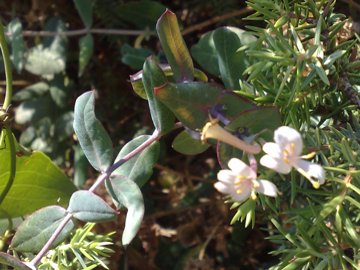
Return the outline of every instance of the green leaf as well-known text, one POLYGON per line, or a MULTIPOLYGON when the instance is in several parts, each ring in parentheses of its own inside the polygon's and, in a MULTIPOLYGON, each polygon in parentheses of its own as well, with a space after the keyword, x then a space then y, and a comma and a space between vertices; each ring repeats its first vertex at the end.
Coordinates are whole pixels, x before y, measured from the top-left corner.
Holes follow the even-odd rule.
POLYGON ((189 133, 184 130, 185 131, 183 131, 177 135, 172 144, 172 147, 178 152, 187 155, 194 155, 199 154, 205 151, 209 148, 210 144, 203 143, 199 140, 196 140, 192 138, 189 134, 189 133))
POLYGON ((168 107, 183 124, 192 130, 201 129, 209 119, 209 109, 216 105, 222 92, 222 89, 216 85, 202 82, 193 82, 189 83, 180 83, 178 84, 168 83, 162 86, 155 88, 155 96, 168 107))
POLYGON ((55 78, 49 82, 49 89, 50 95, 55 104, 60 108, 64 108, 67 104, 68 100, 68 97, 69 87, 67 78, 63 76, 55 76, 55 78))
POLYGON ((255 37, 249 33, 243 30, 237 28, 231 27, 221 27, 214 31, 213 37, 215 48, 218 54, 218 63, 222 81, 227 89, 240 89, 239 80, 243 78, 242 75, 246 68, 250 64, 244 51, 238 51, 241 46, 248 45, 256 41, 255 37))
POLYGON ((125 226, 122 237, 122 244, 125 246, 129 244, 135 236, 139 229, 144 215, 144 204, 142 194, 138 186, 131 180, 130 180, 125 176, 118 176, 106 181, 106 186, 109 193, 112 197, 117 207, 124 206, 128 210, 127 212, 125 226))
POLYGON ((42 76, 46 78, 53 78, 54 74, 60 73, 65 70, 65 57, 61 54, 48 48, 44 48, 41 44, 29 50, 27 56, 25 60, 25 69, 33 74, 42 76))
POLYGON ((178 82, 183 81, 192 81, 194 76, 194 69, 192 60, 188 50, 184 41, 181 34, 176 16, 174 13, 167 9, 166 10, 159 19, 156 25, 156 29, 163 49, 167 59, 173 71, 175 80, 178 82))
MULTIPOLYGON (((39 44, 28 51, 27 56, 25 60, 25 69, 33 74, 42 76, 48 79, 52 79, 54 75, 61 72, 65 70, 66 54, 67 40, 64 35, 57 35, 54 37, 44 37, 42 44, 39 44)), ((57 17, 53 17, 47 21, 45 26, 45 30, 48 31, 61 33, 65 31, 65 25, 63 21, 57 17)))
POLYGON ((78 138, 80 145, 91 165, 98 171, 104 171, 112 164, 113 156, 113 151, 111 139, 102 125, 100 121, 96 118, 94 104, 95 92, 90 91, 83 94, 76 100, 74 114, 74 130, 78 138))
POLYGON ((34 124, 35 123, 46 116, 51 117, 55 114, 54 107, 56 108, 56 106, 48 94, 34 99, 28 100, 20 104, 17 109, 15 113, 15 121, 20 124, 24 124, 30 122, 34 124))
MULTIPOLYGON (((127 178, 137 183, 139 187, 143 186, 152 174, 152 170, 154 165, 158 159, 160 147, 158 142, 154 142, 151 146, 148 147, 144 150, 136 155, 113 172, 113 175, 120 175, 127 176, 127 178)), ((125 145, 121 150, 116 158, 115 162, 119 161, 126 155, 146 141, 150 136, 148 135, 142 135, 132 140, 125 145)))
POLYGON ((260 132, 259 136, 265 140, 270 141, 272 140, 274 130, 281 125, 281 115, 276 107, 268 106, 260 106, 255 108, 247 110, 241 113, 228 124, 226 128, 233 132, 237 131, 242 130, 250 135, 254 135, 260 132))
POLYGON ((220 73, 218 61, 218 54, 215 48, 214 40, 213 39, 213 35, 214 31, 211 31, 202 36, 197 44, 193 45, 191 49, 191 53, 195 60, 199 63, 202 68, 211 74, 216 76, 219 77, 220 73))
MULTIPOLYGON (((34 152, 29 156, 16 157, 16 173, 14 182, 8 194, 1 205, 0 210, 3 210, 11 217, 17 217, 26 215, 42 207, 53 204, 66 205, 71 195, 76 189, 74 185, 69 180, 65 174, 44 154, 40 152, 34 152)), ((0 191, 2 191, 8 178, 10 165, 9 162, 9 148, 0 149, 0 191)), ((0 218, 4 216, 0 211, 0 218)))
POLYGON ((83 187, 84 184, 87 178, 87 170, 89 166, 88 167, 88 162, 84 153, 79 144, 74 147, 74 184, 79 188, 83 187))
POLYGON ((43 82, 40 82, 33 84, 24 88, 19 91, 12 97, 13 101, 19 102, 24 101, 42 96, 47 93, 49 89, 49 85, 47 83, 43 82))
POLYGON ((59 34, 60 35, 45 37, 43 40, 42 44, 44 48, 47 48, 61 57, 63 57, 63 58, 65 62, 66 57, 67 43, 67 37, 61 34, 66 30, 66 27, 64 21, 59 17, 54 16, 47 20, 44 28, 46 31, 55 32, 59 34))
POLYGON ((92 16, 93 10, 93 1, 89 0, 74 0, 75 5, 78 12, 86 28, 90 28, 92 25, 93 20, 92 16))
MULTIPOLYGON (((35 253, 39 252, 66 216, 68 214, 64 208, 57 206, 48 206, 37 211, 27 218, 18 228, 11 242, 11 248, 19 252, 26 252, 35 253)), ((74 227, 74 223, 71 219, 65 226, 56 239, 52 246, 54 247, 63 241, 71 232, 74 227)))
POLYGON ((152 50, 145 48, 135 48, 126 43, 121 48, 121 55, 122 53, 121 61, 132 68, 138 70, 142 68, 144 63, 145 59, 152 54, 152 50))
POLYGON ((88 34, 79 39, 79 69, 78 76, 80 77, 83 73, 93 54, 94 44, 94 40, 92 35, 90 34, 88 34))
POLYGON ((85 222, 99 222, 113 220, 116 218, 117 214, 103 199, 91 192, 86 190, 76 191, 71 197, 67 211, 72 213, 75 218, 85 222))
POLYGON ((145 29, 148 28, 153 29, 156 22, 158 17, 159 18, 164 11, 166 7, 157 1, 141 0, 139 1, 125 2, 121 3, 116 11, 116 15, 121 21, 125 21, 136 26, 141 29, 145 29))
POLYGON ((63 141, 70 138, 73 134, 74 133, 73 126, 72 124, 74 119, 74 115, 72 111, 69 111, 59 116, 55 121, 55 133, 58 139, 58 141, 63 141))
MULTIPOLYGON (((9 266, 14 267, 15 270, 31 270, 31 269, 18 259, 6 253, 0 252, 0 264, 9 266)), ((6 269, 8 268, 3 268, 6 269)))
POLYGON ((189 82, 185 83, 177 83, 179 84, 168 83, 159 87, 155 87, 155 96, 168 107, 185 126, 193 130, 202 129, 203 127, 209 119, 209 110, 216 105, 223 105, 225 115, 230 118, 247 109, 253 108, 255 106, 250 101, 231 92, 223 89, 217 85, 203 82, 189 82))
POLYGON ((325 71, 322 66, 321 62, 317 59, 315 64, 311 63, 310 66, 311 67, 314 69, 320 78, 326 85, 330 86, 330 83, 327 76, 325 71))
POLYGON ((152 120, 156 129, 164 134, 165 133, 171 130, 174 125, 175 118, 172 112, 162 103, 156 99, 153 92, 155 87, 163 85, 167 83, 167 80, 165 75, 153 57, 149 57, 144 64, 143 71, 143 75, 142 79, 145 89, 150 110, 152 120))
POLYGON ((7 27, 8 32, 10 35, 9 34, 9 39, 11 46, 11 59, 15 68, 19 72, 22 70, 24 62, 23 60, 24 50, 25 49, 24 42, 22 34, 22 26, 20 21, 17 17, 16 19, 12 20, 7 27))

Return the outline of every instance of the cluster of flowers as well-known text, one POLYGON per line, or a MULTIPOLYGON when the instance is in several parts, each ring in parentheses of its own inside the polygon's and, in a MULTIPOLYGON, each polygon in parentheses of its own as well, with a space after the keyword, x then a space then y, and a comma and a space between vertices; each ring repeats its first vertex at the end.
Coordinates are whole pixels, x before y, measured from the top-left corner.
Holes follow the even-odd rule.
MULTIPOLYGON (((300 133, 294 129, 286 126, 282 126, 275 131, 274 136, 274 142, 268 142, 263 145, 262 149, 266 154, 260 158, 260 164, 279 173, 288 174, 294 168, 311 182, 314 188, 318 188, 325 180, 325 173, 323 168, 319 165, 303 160, 314 157, 315 152, 305 156, 301 156, 303 145, 302 139, 300 133)), ((249 166, 242 161, 236 158, 232 158, 228 164, 229 169, 219 171, 217 176, 219 181, 214 184, 215 188, 220 192, 230 196, 235 201, 243 201, 250 197, 256 199, 256 192, 269 196, 275 197, 278 193, 277 187, 270 181, 257 178, 256 166, 249 166)), ((253 149, 259 148, 259 145, 247 145, 246 148, 253 149)), ((259 149, 251 153, 260 153, 259 149)), ((241 149, 245 150, 243 144, 241 149)), ((213 138, 216 136, 208 135, 213 138)), ((231 144, 235 146, 236 142, 231 144)))

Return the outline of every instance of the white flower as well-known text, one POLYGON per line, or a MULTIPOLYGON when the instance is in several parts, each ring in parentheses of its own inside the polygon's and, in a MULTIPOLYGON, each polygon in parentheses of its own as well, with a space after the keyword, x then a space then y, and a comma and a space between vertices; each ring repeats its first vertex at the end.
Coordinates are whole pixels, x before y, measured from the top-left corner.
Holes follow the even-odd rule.
POLYGON ((304 160, 301 158, 309 158, 313 157, 313 154, 305 156, 300 156, 302 151, 303 145, 301 134, 294 129, 286 126, 282 126, 275 131, 274 138, 275 143, 270 142, 263 145, 263 151, 268 155, 265 155, 259 160, 262 165, 280 173, 286 174, 290 172, 293 166, 297 170, 311 182, 315 189, 325 182, 325 172, 321 166, 304 160))
POLYGON ((217 176, 219 181, 214 184, 215 188, 220 192, 231 196, 233 200, 238 201, 242 201, 246 200, 249 196, 255 197, 254 191, 261 193, 268 196, 276 197, 278 192, 275 185, 269 181, 265 180, 257 180, 256 177, 257 177, 256 172, 240 160, 236 158, 233 158, 229 161, 228 166, 231 170, 220 170, 217 176))

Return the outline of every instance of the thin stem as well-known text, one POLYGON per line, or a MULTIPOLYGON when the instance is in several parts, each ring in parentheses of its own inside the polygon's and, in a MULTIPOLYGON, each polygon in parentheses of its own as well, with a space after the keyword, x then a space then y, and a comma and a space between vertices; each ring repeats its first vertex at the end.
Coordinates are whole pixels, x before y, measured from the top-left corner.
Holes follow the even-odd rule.
MULTIPOLYGON (((153 134, 143 143, 135 149, 126 155, 126 156, 109 167, 107 171, 101 174, 90 188, 89 191, 94 192, 98 186, 102 184, 105 180, 109 178, 113 171, 142 151, 148 147, 154 142, 160 138, 161 134, 159 131, 155 130, 153 134)), ((50 238, 46 243, 41 250, 37 255, 28 265, 32 267, 36 266, 40 261, 43 256, 47 253, 53 243, 66 225, 72 217, 72 213, 68 213, 50 238)))
POLYGON ((129 160, 149 146, 160 138, 160 132, 156 130, 155 130, 153 134, 143 143, 135 149, 126 155, 121 159, 109 167, 108 170, 98 177, 98 178, 89 190, 90 192, 94 192, 98 186, 102 184, 112 173, 114 171, 123 164, 129 160))
POLYGON ((50 248, 53 243, 64 228, 66 225, 71 219, 73 215, 71 214, 73 213, 68 213, 59 225, 47 242, 43 247, 41 250, 33 259, 28 265, 29 267, 33 267, 37 265, 50 248))
POLYGON ((8 138, 10 158, 10 172, 8 180, 5 187, 1 193, 0 196, 0 206, 3 201, 8 193, 14 181, 15 176, 16 172, 16 156, 15 152, 16 152, 14 139, 11 131, 7 124, 4 128, 7 138, 8 138))
MULTIPOLYGON (((60 35, 62 36, 71 37, 85 35, 90 33, 93 34, 117 35, 126 35, 131 36, 146 35, 155 35, 155 32, 151 31, 122 29, 107 29, 95 28, 91 29, 83 28, 85 29, 72 30, 60 32, 48 31, 40 31, 24 30, 22 33, 23 36, 32 37, 52 37, 60 35)), ((8 37, 9 36, 13 33, 7 33, 8 37)))
MULTIPOLYGON (((0 46, 3 58, 4 65, 5 69, 6 83, 6 94, 4 102, 2 106, 3 110, 8 110, 7 109, 10 105, 11 100, 12 96, 12 76, 11 63, 9 55, 9 53, 6 41, 4 32, 4 28, 2 24, 0 22, 0 46)), ((0 116, 0 121, 1 119, 1 114, 0 116)))

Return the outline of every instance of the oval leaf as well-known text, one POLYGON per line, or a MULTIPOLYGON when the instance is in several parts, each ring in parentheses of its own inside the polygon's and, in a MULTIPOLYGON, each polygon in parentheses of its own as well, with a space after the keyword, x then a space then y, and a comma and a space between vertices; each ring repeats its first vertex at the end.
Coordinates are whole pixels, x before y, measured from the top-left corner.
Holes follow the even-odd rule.
POLYGON ((154 87, 163 85, 167 83, 166 77, 164 73, 153 57, 146 58, 143 68, 143 75, 142 79, 145 89, 150 110, 152 120, 156 129, 160 132, 165 133, 172 129, 174 124, 175 118, 172 112, 162 103, 155 98, 154 93, 154 87))
MULTIPOLYGON (((19 226, 17 231, 14 236, 11 243, 11 248, 19 252, 25 252, 36 253, 40 251, 41 249, 52 235, 64 218, 66 217, 67 213, 65 209, 61 207, 57 206, 49 206, 39 210, 34 213, 30 216, 19 226)), ((60 243, 69 235, 71 231, 74 227, 74 223, 71 219, 65 226, 64 228, 56 239, 52 246, 53 247, 60 243)))
POLYGON ((82 221, 87 222, 97 222, 113 220, 116 218, 117 213, 101 198, 93 193, 89 191, 82 190, 76 192, 71 196, 69 204, 68 211, 73 214, 74 217, 82 221))
MULTIPOLYGON (((140 187, 145 184, 152 174, 152 169, 158 158, 160 149, 158 142, 154 142, 151 146, 148 147, 143 151, 136 155, 113 172, 113 175, 120 175, 127 176, 131 180, 137 183, 140 187)), ((117 157, 115 161, 116 162, 122 159, 126 155, 139 146, 144 142, 151 136, 148 135, 143 135, 136 138, 129 142, 122 148, 117 157)))
POLYGON ((98 171, 104 171, 111 165, 113 157, 113 151, 111 139, 102 125, 95 115, 94 106, 94 92, 90 91, 83 94, 76 100, 74 114, 74 130, 78 138, 80 145, 91 165, 98 171))
POLYGON ((213 39, 213 35, 214 31, 212 31, 207 33, 201 37, 198 43, 193 46, 192 45, 191 51, 192 55, 194 58, 202 68, 211 74, 216 76, 219 77, 220 73, 218 61, 218 54, 215 48, 215 45, 213 39))
POLYGON ((8 37, 11 44, 11 59, 17 71, 19 72, 22 70, 23 66, 23 58, 25 46, 24 47, 24 42, 22 34, 22 25, 19 19, 17 18, 10 22, 7 28, 9 34, 8 37))
POLYGON ((74 0, 75 5, 78 12, 84 24, 87 28, 90 28, 92 25, 92 20, 93 20, 92 16, 92 12, 93 8, 92 7, 93 1, 85 0, 74 0))
POLYGON ((25 101, 31 99, 39 97, 43 95, 48 92, 49 88, 49 86, 47 83, 43 82, 39 82, 34 84, 33 84, 22 89, 15 94, 12 99, 17 102, 25 101))
POLYGON ((250 101, 233 93, 233 92, 225 90, 214 84, 202 82, 189 82, 185 83, 168 83, 160 87, 155 87, 155 96, 168 107, 185 126, 193 130, 201 130, 202 128, 209 119, 209 111, 216 105, 221 105, 224 109, 224 115, 230 118, 247 109, 253 108, 255 106, 250 101))
POLYGON ((257 40, 254 36, 243 30, 237 28, 231 27, 222 27, 214 31, 213 38, 214 43, 218 56, 218 63, 220 74, 226 88, 229 89, 240 89, 239 81, 242 77, 242 74, 246 68, 249 64, 246 55, 244 51, 237 51, 241 46, 250 44, 257 40))
POLYGON ((144 204, 142 194, 139 188, 135 183, 124 176, 118 176, 106 181, 106 186, 109 193, 112 197, 117 207, 123 206, 128 209, 126 217, 125 226, 122 237, 122 244, 125 246, 129 244, 135 236, 139 229, 144 215, 144 204))
POLYGON ((93 54, 94 44, 93 36, 91 34, 87 34, 87 35, 79 39, 79 70, 78 74, 80 77, 83 73, 93 54))
MULTIPOLYGON (((26 215, 42 207, 53 204, 67 205, 71 194, 77 189, 62 171, 44 154, 40 152, 34 152, 29 156, 16 157, 16 175, 12 186, 0 207, 0 210, 4 210, 11 217, 17 217, 26 215)), ((0 192, 5 188, 5 184, 9 176, 10 161, 9 158, 9 148, 0 149, 0 192)), ((0 211, 0 217, 5 217, 1 213, 4 211, 0 211)))
POLYGON ((167 9, 158 20, 156 27, 157 32, 163 49, 167 59, 174 73, 174 77, 177 82, 184 81, 192 81, 194 76, 194 69, 192 59, 181 34, 176 16, 174 13, 167 9))
POLYGON ((177 135, 172 144, 173 148, 180 153, 187 155, 194 155, 199 154, 205 151, 209 148, 210 144, 203 143, 199 140, 197 140, 193 139, 185 130, 183 131, 177 135))

